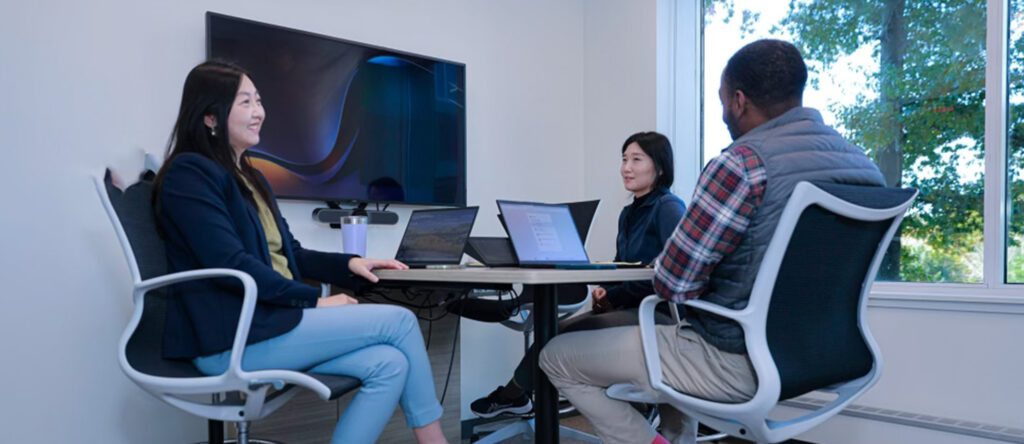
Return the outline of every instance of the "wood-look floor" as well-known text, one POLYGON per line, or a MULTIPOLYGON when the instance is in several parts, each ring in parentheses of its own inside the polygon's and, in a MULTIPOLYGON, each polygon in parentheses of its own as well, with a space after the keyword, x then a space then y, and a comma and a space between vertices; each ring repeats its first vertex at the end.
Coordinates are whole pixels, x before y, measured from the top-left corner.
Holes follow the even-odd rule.
MULTIPOLYGON (((593 434, 593 426, 581 415, 575 414, 560 419, 560 425, 566 426, 587 433, 593 434)), ((523 437, 515 437, 503 441, 499 444, 533 444, 534 440, 523 437)), ((747 441, 736 438, 726 438, 721 440, 708 442, 707 444, 751 444, 747 441)), ((560 438, 560 444, 583 444, 585 442, 566 438, 560 438)), ((803 441, 790 440, 782 444, 814 444, 803 441)), ((472 444, 467 436, 461 442, 461 444, 472 444)))

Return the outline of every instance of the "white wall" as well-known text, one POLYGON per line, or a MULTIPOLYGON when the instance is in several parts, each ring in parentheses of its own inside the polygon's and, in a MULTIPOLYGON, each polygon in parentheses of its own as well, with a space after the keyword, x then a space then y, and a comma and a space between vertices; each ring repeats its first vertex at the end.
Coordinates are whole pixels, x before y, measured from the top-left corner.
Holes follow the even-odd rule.
POLYGON ((656 70, 656 14, 654 1, 588 0, 586 4, 584 50, 584 144, 585 154, 584 197, 588 199, 600 198, 602 202, 590 233, 588 252, 592 259, 613 259, 618 217, 622 207, 632 203, 632 195, 624 189, 619 171, 623 141, 635 132, 656 130, 656 70))
MULTIPOLYGON (((655 59, 654 0, 586 0, 578 21, 566 24, 582 34, 582 69, 573 90, 581 94, 581 114, 569 117, 581 123, 582 148, 566 166, 581 165, 583 177, 576 184, 562 180, 551 181, 554 186, 581 185, 576 194, 565 194, 561 197, 539 197, 531 192, 522 196, 555 202, 568 200, 603 199, 586 245, 591 259, 610 259, 614 256, 618 214, 623 206, 631 202, 631 196, 623 187, 619 173, 621 145, 627 136, 641 130, 653 130, 655 126, 655 59)), ((462 322, 462 419, 473 418, 468 406, 473 399, 486 395, 497 386, 508 381, 522 354, 522 334, 491 324, 484 324, 467 320, 462 322)), ((507 171, 503 165, 494 164, 481 167, 499 171, 507 171)), ((547 149, 557 150, 566 148, 538 140, 547 149)), ((492 216, 482 210, 475 231, 479 231, 481 220, 492 216)), ((508 194, 497 187, 494 192, 499 195, 508 194)))
MULTIPOLYGON (((467 63, 468 201, 482 207, 475 234, 498 234, 494 198, 566 200, 584 198, 584 36, 584 0, 473 1, 469 0, 300 1, 284 2, 265 0, 205 2, 194 0, 161 3, 124 1, 82 2, 44 1, 5 2, 0 13, 0 130, 2 209, 0 239, 5 308, 0 311, 0 341, 3 358, 0 379, 6 382, 0 420, 5 442, 188 442, 202 438, 205 424, 155 400, 127 381, 116 365, 115 345, 130 311, 128 275, 110 227, 87 178, 109 164, 125 175, 141 166, 142 151, 162 153, 174 118, 185 73, 204 56, 204 11, 209 10, 467 63)), ((307 245, 328 250, 339 248, 338 234, 310 221, 311 203, 287 203, 282 206, 296 235, 307 245)), ((475 330, 467 326, 463 334, 477 339, 497 336, 483 344, 508 348, 508 356, 489 361, 511 363, 521 348, 520 338, 492 326, 475 330)), ((369 254, 393 256, 402 227, 372 227, 369 254)), ((464 388, 463 400, 475 394, 464 388)), ((398 208, 404 219, 409 208, 398 208)))
MULTIPOLYGON (((1020 301, 995 307, 980 301, 985 299, 978 295, 979 302, 928 302, 936 296, 921 292, 918 296, 898 299, 882 296, 872 303, 868 312, 869 326, 882 351, 884 363, 882 375, 877 385, 854 403, 860 405, 1020 429, 1024 429, 1024 356, 1020 342, 1024 334, 1024 317, 1020 301)), ((896 442, 908 444, 930 444, 938 442, 988 442, 982 439, 849 417, 841 417, 829 421, 801 437, 809 441, 836 444, 857 444, 867 442, 896 442)))
POLYGON ((857 403, 938 416, 1020 428, 1024 428, 1024 378, 1024 351, 1020 344, 1024 334, 1024 317, 1019 313, 991 313, 883 307, 869 308, 869 321, 886 361, 879 384, 857 403))

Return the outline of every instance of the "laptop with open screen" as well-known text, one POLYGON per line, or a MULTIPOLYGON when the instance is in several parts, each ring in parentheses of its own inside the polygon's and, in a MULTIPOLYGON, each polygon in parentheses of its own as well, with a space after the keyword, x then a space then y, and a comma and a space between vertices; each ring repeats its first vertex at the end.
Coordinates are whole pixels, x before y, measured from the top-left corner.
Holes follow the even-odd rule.
MULTIPOLYGON (((601 201, 601 199, 587 201, 571 202, 565 203, 568 207, 578 234, 585 247, 589 238, 589 231, 601 201)), ((500 212, 497 217, 502 227, 507 234, 508 230, 500 212)))
POLYGON ((588 258, 571 213, 567 204, 552 204, 528 202, 519 202, 498 200, 497 203, 519 263, 521 267, 595 268, 615 268, 615 265, 591 263, 588 258))
POLYGON ((568 206, 578 233, 585 247, 588 241, 591 226, 601 201, 598 199, 596 200, 572 202, 566 203, 568 206))
POLYGON ((488 267, 514 267, 519 265, 515 255, 512 245, 507 237, 469 237, 466 247, 466 253, 488 267))
POLYGON ((413 210, 395 258, 413 268, 422 268, 430 266, 457 266, 461 261, 465 247, 477 215, 478 207, 413 210))

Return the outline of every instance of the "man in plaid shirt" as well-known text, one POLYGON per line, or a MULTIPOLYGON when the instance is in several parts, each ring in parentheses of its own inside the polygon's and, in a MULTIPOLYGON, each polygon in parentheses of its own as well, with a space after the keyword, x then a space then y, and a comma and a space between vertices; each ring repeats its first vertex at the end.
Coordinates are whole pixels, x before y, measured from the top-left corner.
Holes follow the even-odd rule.
MULTIPOLYGON (((677 302, 697 297, 735 310, 746 305, 757 269, 783 208, 796 183, 803 180, 878 185, 885 183, 876 165, 864 153, 823 123, 818 111, 802 106, 802 95, 808 72, 799 51, 791 44, 776 40, 760 40, 744 47, 731 57, 723 73, 719 92, 724 121, 734 141, 705 167, 685 215, 655 263, 654 289, 659 296, 677 302)), ((539 363, 557 389, 587 417, 604 443, 669 443, 628 403, 606 397, 604 388, 619 381, 649 386, 637 326, 569 333, 554 338, 542 351, 539 363)), ((739 403, 752 397, 756 389, 756 379, 746 352, 742 330, 736 323, 695 310, 688 310, 680 326, 656 326, 664 382, 680 391, 709 400, 739 403)))

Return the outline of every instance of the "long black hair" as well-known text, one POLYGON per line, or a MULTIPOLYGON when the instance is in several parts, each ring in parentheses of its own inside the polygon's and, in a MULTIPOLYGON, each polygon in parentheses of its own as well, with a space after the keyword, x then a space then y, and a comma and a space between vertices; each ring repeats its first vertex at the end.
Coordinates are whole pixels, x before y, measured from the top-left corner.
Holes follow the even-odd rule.
POLYGON ((650 131, 648 132, 639 132, 628 137, 622 146, 622 153, 624 153, 629 145, 636 142, 645 154, 652 159, 656 173, 654 187, 667 189, 671 187, 674 181, 674 165, 672 147, 667 137, 657 132, 650 131))
POLYGON ((254 199, 243 181, 243 177, 253 186, 268 205, 272 205, 269 195, 255 169, 244 154, 236 164, 234 151, 228 140, 228 117, 235 99, 243 76, 252 77, 245 69, 227 62, 214 60, 202 63, 191 70, 185 80, 178 116, 168 143, 166 160, 155 178, 153 200, 157 203, 163 177, 175 156, 188 152, 200 154, 212 160, 231 173, 243 194, 255 205, 254 199), (216 131, 211 132, 204 122, 205 116, 213 116, 216 121, 216 131))

